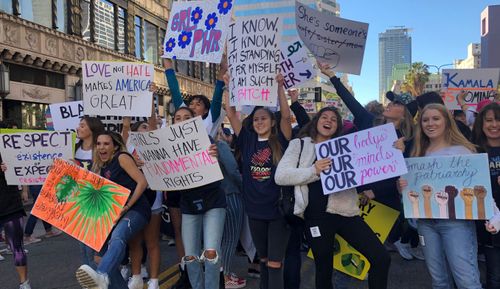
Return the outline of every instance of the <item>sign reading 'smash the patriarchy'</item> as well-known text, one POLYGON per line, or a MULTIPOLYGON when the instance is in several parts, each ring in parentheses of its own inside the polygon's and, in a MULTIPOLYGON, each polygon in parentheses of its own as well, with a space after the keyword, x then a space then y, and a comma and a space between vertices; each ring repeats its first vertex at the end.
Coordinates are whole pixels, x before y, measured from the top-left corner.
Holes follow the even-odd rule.
POLYGON ((444 95, 443 99, 448 109, 455 110, 461 110, 456 98, 462 91, 466 91, 465 99, 465 103, 469 105, 474 111, 478 103, 486 98, 494 101, 497 94, 497 88, 499 80, 500 69, 496 68, 483 68, 481 69, 443 69, 441 88, 444 95))
POLYGON ((406 166, 403 155, 401 151, 393 147, 394 142, 398 139, 393 123, 389 123, 384 125, 364 130, 329 140, 316 145, 316 155, 318 160, 327 158, 331 159, 332 163, 329 170, 322 171, 320 175, 324 194, 329 194, 386 179, 402 175, 407 172, 406 166))
POLYGON ((157 130, 142 133, 136 132, 132 132, 129 139, 130 143, 135 146, 140 157, 145 163, 142 170, 148 181, 149 186, 154 190, 161 190, 165 191, 174 190, 181 190, 199 187, 222 179, 223 177, 217 159, 209 155, 209 151, 210 141, 201 117, 197 117, 192 119, 157 130))
POLYGON ((228 55, 228 66, 231 77, 229 85, 231 94, 230 99, 230 104, 237 107, 245 105, 258 105, 272 107, 277 107, 277 91, 278 85, 275 78, 278 72, 281 56, 281 51, 280 46, 281 42, 282 18, 278 15, 267 15, 263 16, 258 15, 254 16, 241 16, 237 18, 235 22, 230 25, 227 45, 228 55))
POLYGON ((472 154, 468 155, 442 156, 407 158, 406 160, 409 173, 401 177, 408 181, 408 186, 402 194, 405 218, 448 219, 463 219, 472 220, 478 219, 482 220, 492 218, 494 211, 494 202, 491 188, 489 166, 487 154, 472 154))
POLYGON ((0 150, 3 162, 7 164, 8 168, 5 172, 7 184, 12 185, 39 185, 44 183, 54 159, 58 158, 69 159, 73 158, 74 136, 71 131, 33 131, 35 132, 1 133, 0 150))
POLYGON ((202 0, 204 1, 174 2, 172 8, 165 38, 163 57, 170 58, 216 63, 220 63, 224 50, 233 4, 233 0, 202 0))
POLYGON ((307 47, 321 62, 325 62, 331 65, 335 71, 359 75, 360 74, 367 36, 368 30, 368 24, 349 20, 333 16, 329 13, 318 11, 306 5, 296 1, 296 22, 298 34, 307 47))
POLYGON ((151 116, 152 100, 152 93, 148 90, 153 80, 154 68, 153 64, 146 64, 130 62, 98 62, 84 61, 82 64, 83 86, 83 94, 84 114, 89 115, 140 116, 148 117, 151 116))

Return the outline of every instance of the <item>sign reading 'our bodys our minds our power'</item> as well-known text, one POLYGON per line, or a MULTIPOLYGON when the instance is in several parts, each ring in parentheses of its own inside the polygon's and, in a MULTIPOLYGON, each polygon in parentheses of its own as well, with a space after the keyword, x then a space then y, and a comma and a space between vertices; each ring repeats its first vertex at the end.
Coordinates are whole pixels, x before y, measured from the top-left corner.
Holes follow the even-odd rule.
POLYGON ((384 125, 364 130, 316 144, 316 155, 318 160, 321 159, 330 158, 332 162, 330 169, 321 172, 321 180, 324 194, 328 194, 390 178, 405 174, 407 170, 404 158, 401 151, 393 147, 394 142, 398 139, 393 123, 389 123, 384 125))
POLYGON ((153 64, 146 64, 130 62, 105 62, 83 61, 82 64, 83 86, 83 94, 84 114, 89 115, 139 116, 151 117, 152 97, 152 92, 148 91, 153 80, 154 68, 153 64))

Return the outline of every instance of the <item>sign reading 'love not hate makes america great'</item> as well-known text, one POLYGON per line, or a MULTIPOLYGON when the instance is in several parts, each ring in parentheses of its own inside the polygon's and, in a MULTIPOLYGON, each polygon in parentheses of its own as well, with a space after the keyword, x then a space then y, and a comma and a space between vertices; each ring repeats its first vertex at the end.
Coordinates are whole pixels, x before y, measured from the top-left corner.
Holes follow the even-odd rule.
POLYGON ((135 116, 140 116, 147 117, 151 116, 152 100, 152 92, 148 91, 153 80, 154 68, 153 64, 146 64, 130 62, 100 62, 84 61, 82 64, 83 86, 83 96, 84 114, 88 115, 135 116))
POLYGON ((393 124, 389 123, 384 125, 364 130, 316 144, 316 155, 318 160, 328 158, 332 161, 330 169, 321 172, 321 180, 324 194, 330 194, 350 188, 352 188, 405 174, 407 171, 403 155, 401 151, 392 146, 397 139, 397 135, 393 124))
POLYGON ((472 154, 468 155, 440 156, 410 158, 406 159, 408 174, 401 177, 409 182, 402 194, 405 218, 448 219, 490 219, 493 215, 494 202, 492 195, 487 154, 472 154))

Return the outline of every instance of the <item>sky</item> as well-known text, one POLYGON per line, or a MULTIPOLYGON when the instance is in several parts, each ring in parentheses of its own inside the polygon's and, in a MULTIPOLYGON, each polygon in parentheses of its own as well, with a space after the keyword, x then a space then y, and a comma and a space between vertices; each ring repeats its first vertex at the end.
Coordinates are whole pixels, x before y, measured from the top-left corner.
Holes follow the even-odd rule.
MULTIPOLYGON (((489 5, 499 5, 500 1, 472 0, 422 0, 418 1, 408 0, 336 0, 340 7, 340 17, 352 20, 369 23, 368 37, 360 76, 349 75, 349 79, 354 90, 356 98, 364 105, 372 100, 378 100, 378 34, 395 26, 404 26, 412 29, 410 34, 412 38, 412 62, 423 62, 427 64, 439 66, 452 63, 456 59, 463 59, 467 57, 467 44, 472 43, 480 43, 480 13, 489 5)), ((436 68, 430 67, 429 72, 434 73, 438 72, 436 68)), ((444 68, 452 68, 451 65, 444 68)))

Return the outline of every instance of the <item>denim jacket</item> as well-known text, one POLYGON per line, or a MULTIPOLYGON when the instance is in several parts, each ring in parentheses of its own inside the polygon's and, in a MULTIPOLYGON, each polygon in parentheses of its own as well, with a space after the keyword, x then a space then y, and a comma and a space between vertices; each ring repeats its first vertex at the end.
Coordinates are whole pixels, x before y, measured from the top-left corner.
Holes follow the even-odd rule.
POLYGON ((220 188, 224 191, 226 195, 233 193, 241 193, 242 189, 242 178, 240 173, 238 169, 238 165, 230 148, 228 144, 224 141, 216 141, 219 157, 218 159, 224 178, 221 182, 220 188))

